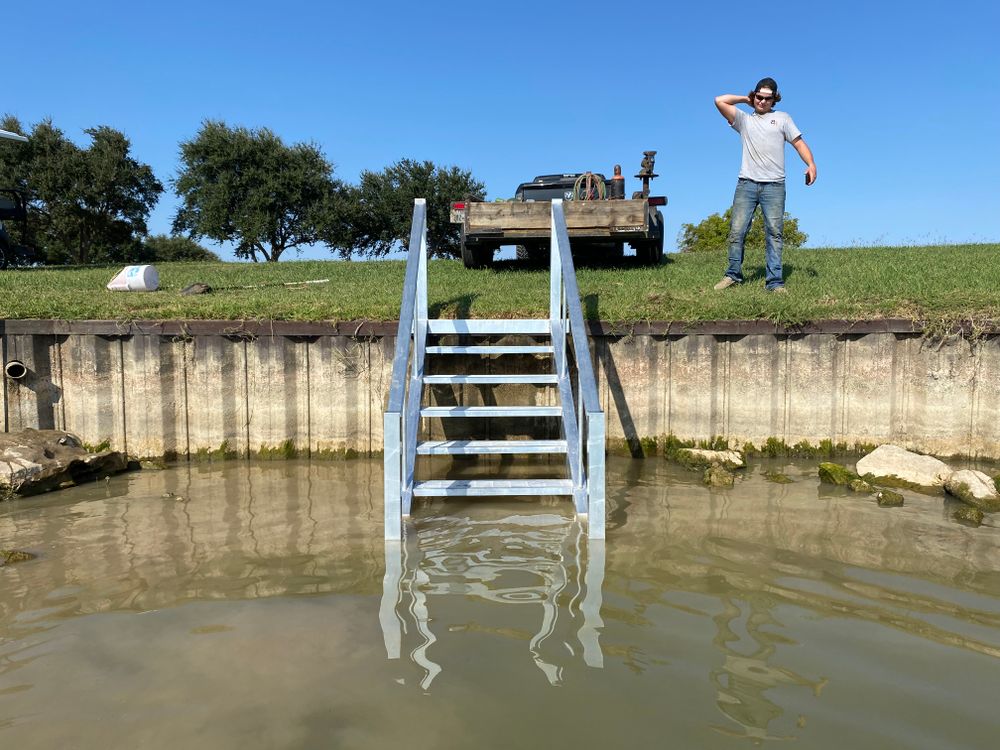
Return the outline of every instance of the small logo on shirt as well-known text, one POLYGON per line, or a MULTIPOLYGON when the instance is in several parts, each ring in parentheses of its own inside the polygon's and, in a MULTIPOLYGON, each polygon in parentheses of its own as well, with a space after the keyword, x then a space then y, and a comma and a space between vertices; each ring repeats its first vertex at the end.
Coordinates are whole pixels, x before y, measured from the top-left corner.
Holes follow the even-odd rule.
POLYGON ((769 124, 776 125, 776 120, 772 119, 769 124))

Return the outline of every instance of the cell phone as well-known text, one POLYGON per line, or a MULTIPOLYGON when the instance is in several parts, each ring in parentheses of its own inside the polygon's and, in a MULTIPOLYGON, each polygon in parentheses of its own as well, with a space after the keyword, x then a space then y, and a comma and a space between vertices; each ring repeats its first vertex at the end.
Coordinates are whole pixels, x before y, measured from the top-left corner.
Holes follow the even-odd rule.
POLYGON ((805 184, 808 185, 809 185, 809 176, 807 172, 805 175, 805 184))

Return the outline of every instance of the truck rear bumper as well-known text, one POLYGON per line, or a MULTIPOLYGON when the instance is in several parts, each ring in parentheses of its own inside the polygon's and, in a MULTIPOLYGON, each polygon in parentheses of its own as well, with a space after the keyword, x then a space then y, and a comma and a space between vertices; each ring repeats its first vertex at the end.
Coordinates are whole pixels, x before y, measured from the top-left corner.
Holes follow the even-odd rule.
MULTIPOLYGON (((536 230, 480 230, 472 228, 465 234, 465 242, 470 245, 479 244, 523 244, 526 242, 547 241, 551 238, 548 231, 541 232, 536 230)), ((632 240, 646 240, 653 239, 654 235, 647 231, 637 231, 635 227, 617 227, 592 230, 579 229, 567 231, 570 239, 579 239, 612 242, 628 242, 632 240)))
MULTIPOLYGON (((564 206, 568 234, 571 239, 590 240, 598 242, 617 242, 646 241, 658 238, 661 230, 657 210, 645 200, 625 200, 582 202, 566 202, 564 206)), ((549 240, 552 205, 547 201, 533 202, 502 202, 498 203, 476 202, 467 203, 462 215, 465 244, 493 245, 530 243, 549 240)))

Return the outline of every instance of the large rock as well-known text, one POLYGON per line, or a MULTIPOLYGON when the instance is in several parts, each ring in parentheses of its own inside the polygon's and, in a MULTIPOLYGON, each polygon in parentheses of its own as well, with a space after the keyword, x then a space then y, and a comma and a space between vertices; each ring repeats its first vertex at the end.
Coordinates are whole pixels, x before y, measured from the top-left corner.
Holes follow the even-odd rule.
POLYGON ((876 491, 875 487, 861 478, 852 480, 849 484, 850 489, 855 492, 860 493, 872 494, 876 491))
POLYGON ((831 462, 824 462, 819 464, 818 473, 821 482, 836 485, 850 485, 852 481, 858 480, 858 476, 841 465, 831 462))
POLYGON ((874 492, 874 496, 879 507, 900 507, 904 505, 904 499, 902 495, 887 489, 880 489, 874 492))
POLYGON ((952 473, 945 482, 946 491, 964 502, 983 511, 990 512, 1000 511, 1000 496, 993 480, 983 472, 972 470, 961 470, 952 473))
POLYGON ((703 476, 704 483, 712 487, 730 487, 734 486, 735 480, 735 474, 725 467, 717 464, 706 469, 703 476))
POLYGON ((79 439, 69 433, 61 431, 26 429, 15 433, 0 434, 0 485, 8 491, 23 495, 34 494, 99 478, 124 471, 127 467, 127 459, 124 453, 108 450, 92 453, 83 448, 79 439))
POLYGON ((931 456, 920 455, 892 445, 882 445, 856 463, 857 473, 863 477, 871 475, 878 480, 890 480, 894 478, 911 485, 928 488, 941 487, 952 473, 952 469, 942 461, 931 456))
POLYGON ((713 466, 721 466, 727 469, 734 469, 745 468, 746 464, 742 454, 738 451, 734 450, 719 451, 704 449, 686 448, 676 450, 676 460, 690 468, 705 468, 713 466))
POLYGON ((793 480, 783 473, 774 471, 769 471, 764 473, 764 477, 769 481, 780 484, 794 483, 793 480))
POLYGON ((963 505, 953 511, 952 518, 964 525, 979 527, 982 523, 984 519, 984 514, 982 510, 971 506, 963 505))

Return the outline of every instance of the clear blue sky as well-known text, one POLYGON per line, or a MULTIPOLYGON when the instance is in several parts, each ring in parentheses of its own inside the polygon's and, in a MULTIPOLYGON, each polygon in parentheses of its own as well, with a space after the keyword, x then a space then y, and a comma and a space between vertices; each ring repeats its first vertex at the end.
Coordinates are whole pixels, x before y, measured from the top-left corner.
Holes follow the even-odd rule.
MULTIPOLYGON (((132 140, 134 156, 150 165, 165 184, 176 174, 178 143, 195 135, 204 118, 273 129, 288 142, 315 141, 347 182, 406 157, 466 168, 487 185, 489 198, 509 197, 518 183, 541 173, 590 170, 608 172, 617 161, 631 178, 645 149, 658 150, 655 192, 667 195, 667 249, 671 249, 680 226, 728 208, 740 163, 739 139, 712 105, 717 93, 746 93, 761 76, 775 77, 785 98, 780 107, 792 115, 817 158, 817 185, 805 188, 797 155, 787 147, 788 208, 810 237, 809 246, 1000 241, 1000 57, 996 50, 1000 13, 996 2, 869 2, 805 3, 655 2, 352 3, 265 2, 55 2, 5 4, 3 16, 4 78, 0 108, 30 125, 47 116, 72 139, 85 144, 84 128, 104 124, 120 129, 132 140)), ((176 201, 169 187, 150 219, 151 232, 168 232, 176 201)))

